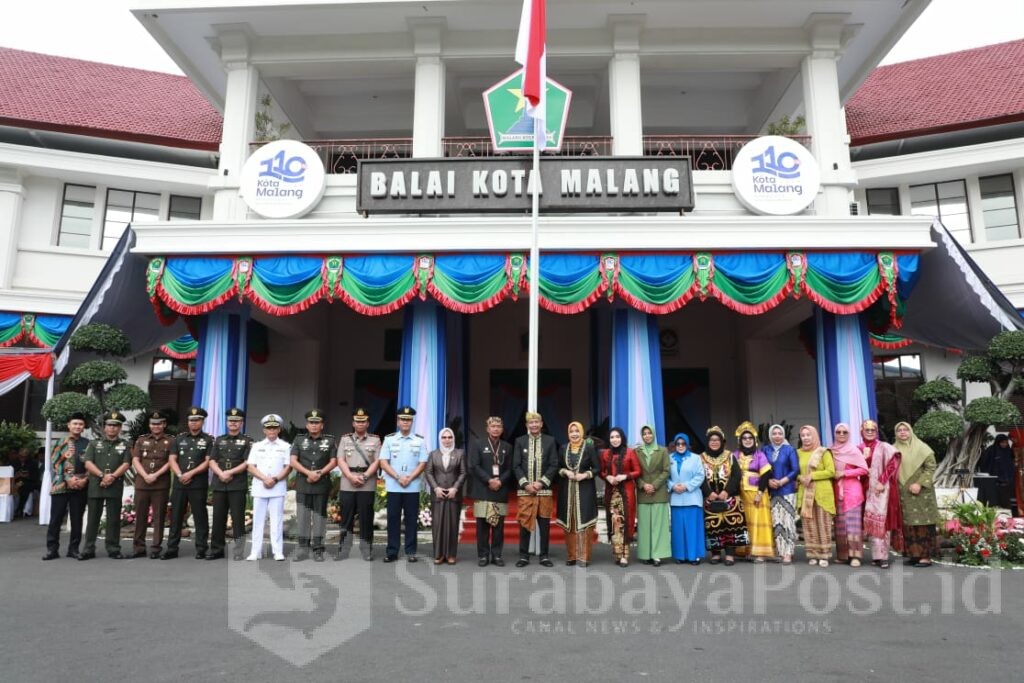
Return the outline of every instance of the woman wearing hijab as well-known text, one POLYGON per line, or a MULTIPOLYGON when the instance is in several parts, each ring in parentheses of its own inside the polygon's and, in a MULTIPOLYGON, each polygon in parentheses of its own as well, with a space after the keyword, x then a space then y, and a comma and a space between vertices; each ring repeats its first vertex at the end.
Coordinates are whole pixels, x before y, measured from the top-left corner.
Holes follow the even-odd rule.
POLYGON ((452 565, 456 564, 462 497, 462 487, 466 477, 466 461, 463 450, 455 448, 454 432, 445 426, 438 434, 439 448, 429 454, 425 470, 425 477, 432 494, 432 533, 435 564, 441 564, 446 561, 452 565))
POLYGON ((773 468, 768 479, 775 550, 782 559, 782 564, 787 565, 791 564, 797 539, 796 522, 796 486, 799 473, 799 462, 796 451, 785 439, 785 428, 778 424, 769 427, 769 442, 761 450, 773 468))
POLYGON ((702 487, 704 502, 706 546, 712 556, 709 561, 713 564, 719 564, 724 553, 725 566, 732 566, 735 561, 730 549, 749 545, 749 535, 746 525, 740 495, 742 472, 741 467, 730 451, 726 450, 724 433, 717 425, 707 429, 707 449, 701 456, 705 477, 702 487))
POLYGON ((689 438, 686 434, 680 433, 673 438, 673 450, 670 461, 670 472, 668 481, 671 515, 671 548, 672 556, 678 564, 688 562, 696 567, 706 555, 703 510, 703 499, 702 486, 704 478, 704 469, 701 459, 689 449, 689 438))
POLYGON ((868 419, 862 424, 861 433, 863 441, 859 446, 868 464, 869 474, 864 511, 864 532, 870 540, 873 564, 884 569, 889 568, 890 541, 894 539, 896 547, 902 548, 902 518, 899 497, 898 483, 901 455, 892 445, 880 440, 877 423, 868 419))
POLYGON ((641 474, 638 479, 637 506, 637 557, 645 564, 661 566, 661 559, 671 556, 670 521, 667 484, 669 473, 669 457, 666 449, 656 443, 654 432, 652 426, 644 426, 641 431, 642 442, 636 447, 641 468, 641 474))
POLYGON ((836 470, 834 488, 837 511, 835 526, 837 561, 841 563, 847 563, 852 567, 860 567, 863 554, 863 511, 866 481, 869 474, 868 465, 862 451, 853 444, 851 430, 847 423, 838 423, 834 429, 834 439, 830 449, 832 453, 836 470))
POLYGON ((939 518, 933 478, 937 466, 933 450, 918 439, 908 422, 899 422, 895 427, 896 440, 894 445, 901 455, 901 461, 898 478, 899 494, 903 518, 903 531, 907 564, 917 567, 931 567, 931 554, 935 546, 936 536, 936 524, 939 518))
POLYGON ((993 501, 1000 507, 1009 509, 1014 486, 1015 468, 1014 454, 1007 434, 998 434, 995 438, 993 444, 986 448, 979 462, 978 470, 997 477, 997 500, 993 501))
POLYGON ((818 432, 814 427, 805 424, 799 432, 801 446, 797 451, 800 468, 799 485, 797 493, 797 504, 801 516, 807 556, 811 566, 828 567, 831 555, 833 518, 836 511, 832 481, 835 474, 835 466, 831 452, 822 446, 818 432))
POLYGON ((741 481, 741 497, 751 545, 737 549, 737 555, 744 557, 751 556, 756 563, 763 563, 765 558, 774 557, 774 548, 772 534, 772 522, 768 486, 769 479, 771 475, 771 466, 765 455, 759 449, 756 435, 757 429, 750 421, 746 421, 737 427, 735 432, 739 445, 735 455, 743 475, 741 481))
POLYGON ((604 494, 609 541, 612 547, 613 556, 618 564, 623 567, 628 566, 629 554, 629 546, 633 542, 636 513, 636 480, 641 474, 640 464, 635 451, 627 446, 626 437, 622 429, 615 427, 609 431, 609 448, 602 451, 600 457, 601 468, 600 474, 607 484, 604 494))
POLYGON ((559 463, 558 473, 561 480, 557 494, 556 523, 564 530, 568 558, 566 564, 586 566, 590 564, 593 538, 593 528, 597 521, 597 499, 595 477, 600 473, 600 463, 593 444, 584 438, 584 426, 579 422, 571 422, 568 428, 569 443, 564 447, 559 463))

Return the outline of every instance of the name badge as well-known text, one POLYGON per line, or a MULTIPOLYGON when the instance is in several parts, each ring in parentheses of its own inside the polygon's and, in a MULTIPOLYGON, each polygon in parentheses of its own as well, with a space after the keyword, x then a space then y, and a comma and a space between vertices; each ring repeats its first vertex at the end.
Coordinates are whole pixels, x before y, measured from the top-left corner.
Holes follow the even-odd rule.
POLYGON ((492 474, 495 478, 499 476, 499 467, 497 464, 493 464, 495 465, 492 465, 492 474))

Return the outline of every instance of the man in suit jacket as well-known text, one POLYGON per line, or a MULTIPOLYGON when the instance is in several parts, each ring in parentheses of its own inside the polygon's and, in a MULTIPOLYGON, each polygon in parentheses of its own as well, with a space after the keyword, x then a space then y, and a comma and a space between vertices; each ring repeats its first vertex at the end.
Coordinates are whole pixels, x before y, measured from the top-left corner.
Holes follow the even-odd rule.
POLYGON ((558 470, 558 460, 557 447, 553 437, 540 433, 543 426, 542 416, 535 412, 526 412, 527 435, 517 438, 514 446, 513 473, 518 485, 518 505, 517 520, 520 525, 520 557, 515 567, 524 567, 529 564, 529 553, 531 534, 536 530, 539 534, 539 563, 547 568, 554 566, 548 556, 549 544, 549 524, 554 508, 551 487, 558 470))
POLYGON ((474 440, 468 450, 469 495, 473 500, 473 512, 476 522, 478 565, 485 568, 490 562, 500 567, 505 566, 502 557, 504 537, 504 524, 508 509, 508 498, 513 481, 512 468, 512 446, 501 438, 504 429, 502 417, 489 417, 486 422, 487 438, 474 440))

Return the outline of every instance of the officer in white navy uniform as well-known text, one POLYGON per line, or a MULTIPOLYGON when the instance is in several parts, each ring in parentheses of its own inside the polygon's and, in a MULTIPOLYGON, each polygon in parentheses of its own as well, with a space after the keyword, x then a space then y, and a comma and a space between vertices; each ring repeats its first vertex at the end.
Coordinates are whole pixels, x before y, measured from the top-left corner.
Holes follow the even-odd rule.
POLYGON ((387 436, 382 446, 379 461, 384 474, 387 496, 387 544, 384 562, 393 562, 398 556, 400 536, 400 526, 404 514, 405 541, 405 552, 408 562, 417 562, 417 525, 419 509, 420 476, 426 467, 428 455, 424 438, 420 435, 412 433, 412 423, 416 412, 412 407, 406 406, 399 409, 397 416, 398 431, 387 436))
POLYGON ((252 446, 247 460, 249 473, 252 477, 251 490, 254 502, 253 511, 252 548, 247 560, 254 561, 262 558, 264 526, 268 511, 270 516, 270 541, 274 559, 282 562, 285 558, 283 544, 283 513, 285 497, 287 492, 287 478, 290 471, 290 444, 278 438, 283 420, 278 414, 267 414, 261 420, 265 438, 252 446))

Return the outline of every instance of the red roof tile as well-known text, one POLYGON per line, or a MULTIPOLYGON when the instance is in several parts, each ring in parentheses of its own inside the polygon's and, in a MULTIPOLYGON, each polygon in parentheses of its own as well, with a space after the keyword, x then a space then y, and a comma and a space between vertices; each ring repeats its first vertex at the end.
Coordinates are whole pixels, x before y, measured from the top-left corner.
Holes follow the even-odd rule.
POLYGON ((186 77, 0 47, 0 124, 198 149, 216 150, 221 137, 222 117, 186 77))
POLYGON ((853 145, 931 134, 1024 120, 1024 40, 1019 40, 879 67, 873 72, 846 105, 847 124, 853 145))

